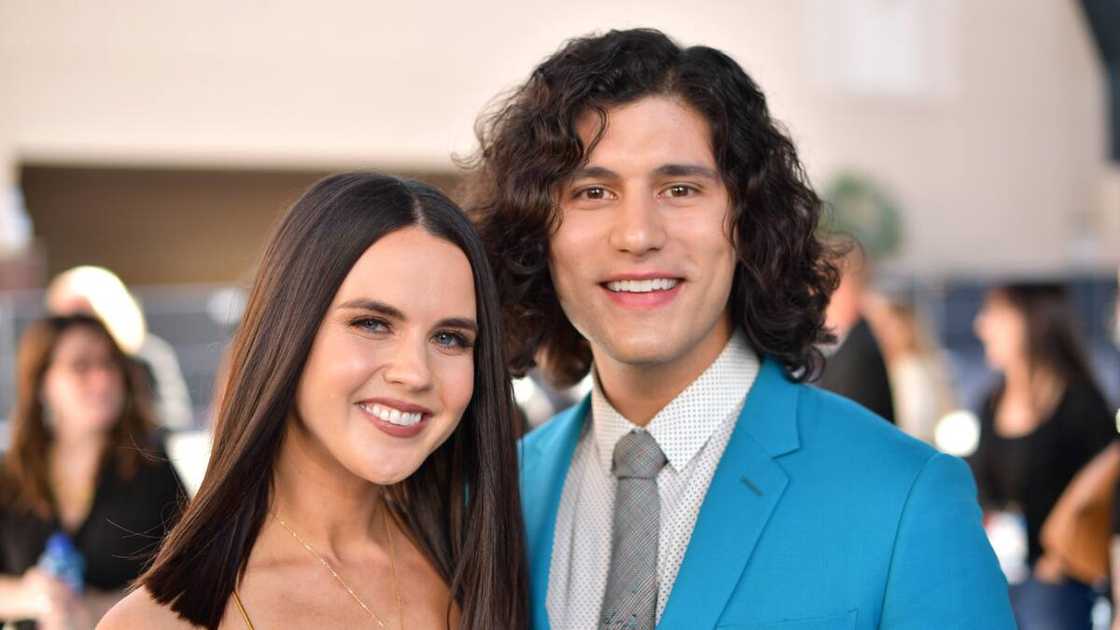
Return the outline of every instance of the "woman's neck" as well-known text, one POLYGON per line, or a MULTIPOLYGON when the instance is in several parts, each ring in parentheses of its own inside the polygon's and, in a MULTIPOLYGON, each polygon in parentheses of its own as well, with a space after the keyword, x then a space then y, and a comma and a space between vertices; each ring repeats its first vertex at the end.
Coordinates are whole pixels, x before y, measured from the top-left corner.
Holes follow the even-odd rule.
POLYGON ((1048 419, 1059 402, 1065 387, 1063 380, 1051 370, 1031 367, 1027 362, 1023 361, 1008 367, 1004 372, 1004 388, 999 398, 996 419, 998 431, 1006 437, 1014 437, 1024 435, 1032 431, 1048 419))
POLYGON ((1065 384, 1062 378, 1052 370, 1041 367, 1033 367, 1023 360, 1005 370, 1005 383, 1004 396, 1018 400, 1029 401, 1031 406, 1040 411, 1052 406, 1056 399, 1064 389, 1065 384))
POLYGON ((273 478, 274 490, 271 513, 283 520, 301 538, 326 557, 339 558, 340 551, 373 542, 381 543, 384 535, 382 488, 351 473, 336 460, 295 421, 290 421, 278 458, 273 478))
POLYGON ((108 442, 108 436, 104 432, 88 433, 77 433, 69 434, 62 432, 57 432, 50 446, 50 455, 53 466, 68 469, 85 469, 92 465, 96 466, 108 442))
POLYGON ((88 516, 93 504, 102 456, 108 440, 104 433, 73 435, 58 433, 51 443, 49 454, 49 475, 54 505, 55 515, 65 530, 73 532, 77 530, 88 516))

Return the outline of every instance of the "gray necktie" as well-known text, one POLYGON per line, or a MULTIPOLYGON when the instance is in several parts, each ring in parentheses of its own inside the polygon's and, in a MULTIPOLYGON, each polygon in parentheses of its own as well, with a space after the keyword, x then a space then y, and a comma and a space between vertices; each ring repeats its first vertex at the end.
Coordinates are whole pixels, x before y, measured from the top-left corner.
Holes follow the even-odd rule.
POLYGON ((613 454, 613 473, 617 479, 617 490, 614 511, 610 566, 599 626, 600 630, 654 630, 658 591, 657 568, 659 536, 660 504, 656 476, 667 460, 652 435, 644 431, 634 431, 619 439, 613 454))

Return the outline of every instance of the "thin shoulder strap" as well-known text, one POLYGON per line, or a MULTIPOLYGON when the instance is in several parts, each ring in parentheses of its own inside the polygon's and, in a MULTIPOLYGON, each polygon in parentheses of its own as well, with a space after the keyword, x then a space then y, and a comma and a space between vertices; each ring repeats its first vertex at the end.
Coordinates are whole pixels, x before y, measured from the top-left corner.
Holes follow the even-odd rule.
POLYGON ((255 628, 238 594, 236 588, 233 592, 233 596, 236 606, 249 630, 255 630, 255 628))

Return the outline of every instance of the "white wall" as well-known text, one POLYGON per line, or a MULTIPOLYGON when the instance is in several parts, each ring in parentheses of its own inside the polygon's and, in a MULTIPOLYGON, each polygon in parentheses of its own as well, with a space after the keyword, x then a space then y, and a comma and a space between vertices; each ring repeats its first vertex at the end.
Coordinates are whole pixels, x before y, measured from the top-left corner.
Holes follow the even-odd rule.
MULTIPOLYGON (((907 250, 899 266, 920 271, 1042 269, 1115 263, 1120 239, 1120 210, 1099 203, 1105 152, 1103 80, 1076 3, 1062 0, 935 0, 949 15, 940 27, 922 26, 920 50, 935 51, 934 66, 947 73, 928 95, 857 94, 821 81, 819 33, 838 33, 821 22, 820 0, 553 2, 389 3, 354 1, 228 3, 215 0, 80 2, 0 0, 0 176, 10 178, 16 161, 326 167, 376 166, 384 168, 450 167, 450 154, 470 152, 474 117, 495 93, 516 84, 565 38, 608 27, 659 26, 685 43, 703 43, 724 49, 737 58, 767 91, 774 113, 788 125, 815 180, 821 183, 838 168, 855 167, 880 177, 911 212, 907 250), (1070 244, 1083 232, 1096 241, 1078 248, 1070 244)), ((868 0, 838 0, 850 11, 885 3, 868 0)))

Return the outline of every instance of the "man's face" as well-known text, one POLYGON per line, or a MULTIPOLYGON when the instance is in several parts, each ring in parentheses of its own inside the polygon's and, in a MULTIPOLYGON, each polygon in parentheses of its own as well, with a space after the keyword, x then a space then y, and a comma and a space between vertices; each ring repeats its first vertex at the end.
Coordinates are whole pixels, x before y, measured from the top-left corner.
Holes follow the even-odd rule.
MULTIPOLYGON (((653 367, 679 363, 702 370, 721 350, 731 335, 729 300, 736 258, 730 234, 730 196, 718 172, 710 144, 710 127, 701 114, 676 99, 656 95, 608 110, 606 130, 585 164, 559 192, 560 223, 550 240, 550 271, 563 310, 578 331, 589 340, 600 371, 606 362, 635 367, 653 367)), ((599 127, 599 118, 589 111, 579 122, 578 131, 586 147, 599 127)))

